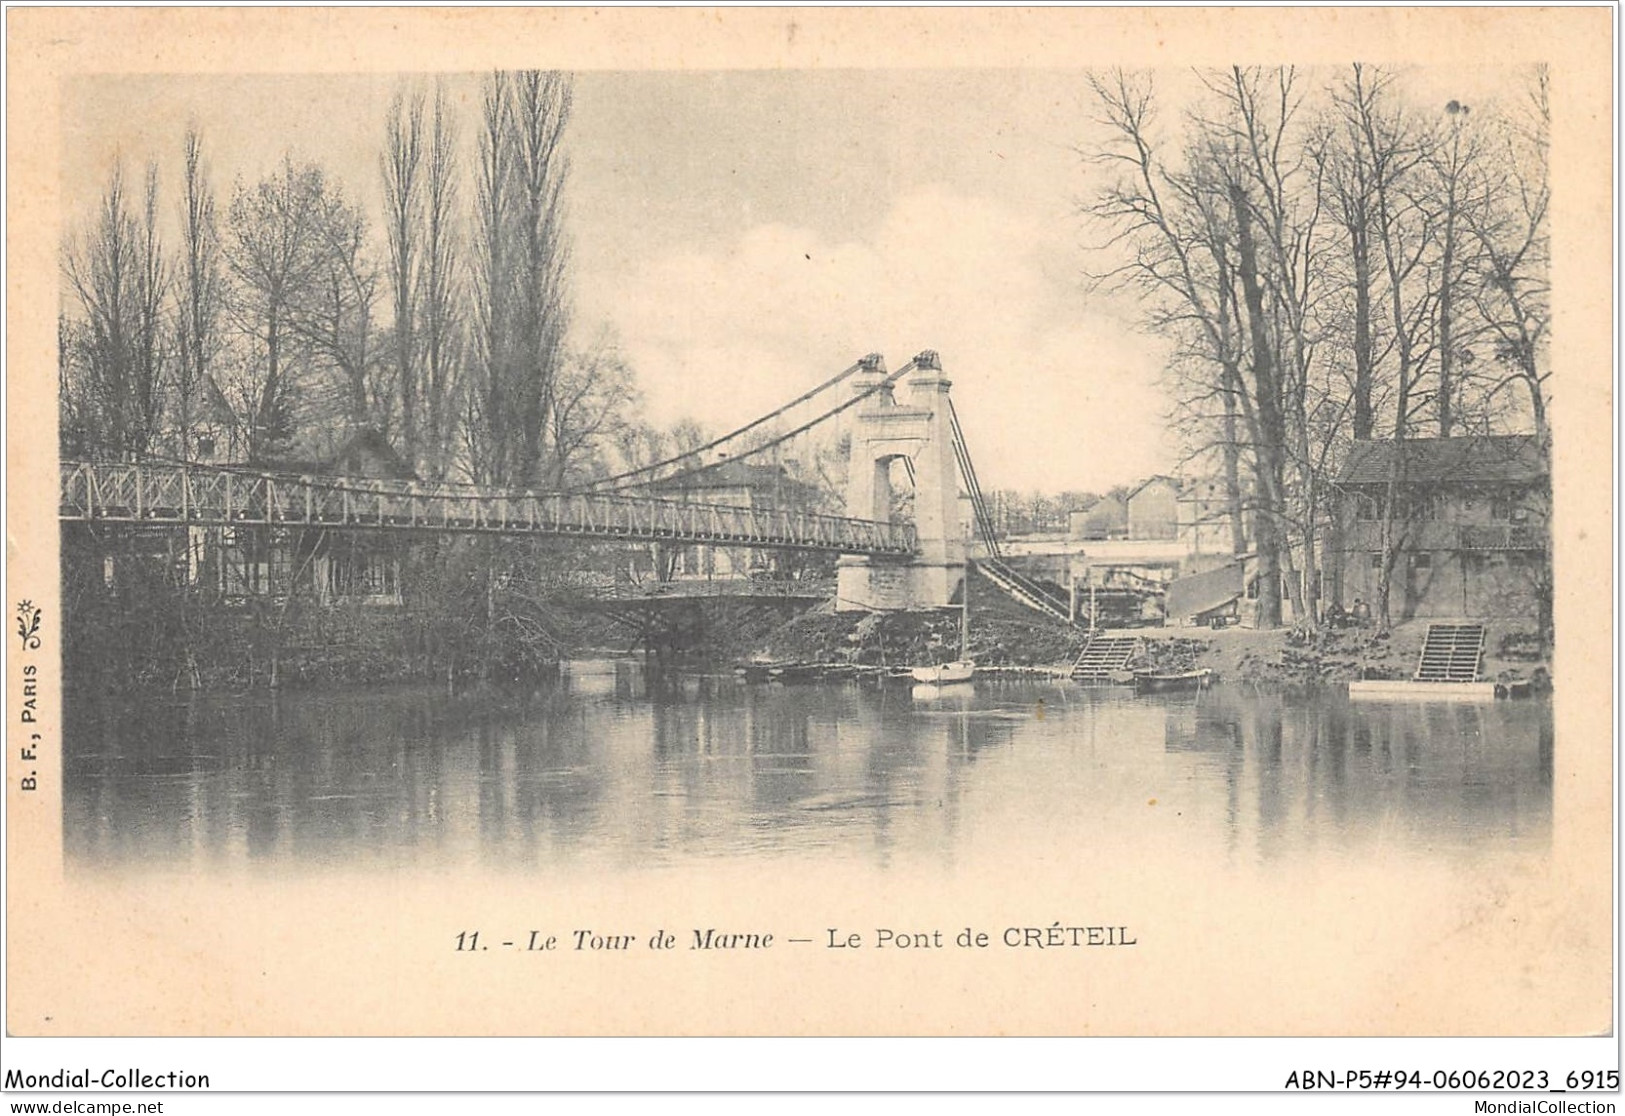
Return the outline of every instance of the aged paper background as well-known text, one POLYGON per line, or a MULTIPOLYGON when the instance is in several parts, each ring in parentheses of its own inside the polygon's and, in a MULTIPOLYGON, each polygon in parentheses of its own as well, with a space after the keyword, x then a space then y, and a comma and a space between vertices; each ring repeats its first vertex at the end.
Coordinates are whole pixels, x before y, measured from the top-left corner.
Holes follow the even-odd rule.
MULTIPOLYGON (((59 159, 61 83, 86 73, 468 71, 490 68, 975 67, 1381 62, 1547 61, 1552 65, 1554 217, 1557 715, 1552 858, 1536 870, 1525 859, 1471 874, 1395 872, 1382 862, 1348 863, 1336 874, 1300 872, 1289 859, 1221 883, 1193 876, 1174 861, 1152 879, 1036 843, 1011 871, 907 877, 865 868, 718 866, 701 873, 620 877, 613 892, 586 875, 493 882, 331 870, 293 878, 167 876, 64 878, 61 848, 59 690, 53 675, 43 687, 42 793, 20 793, 15 712, 7 722, 8 1032, 18 1035, 1009 1035, 1580 1035, 1607 1031, 1612 1014, 1611 464, 1610 10, 1274 9, 1243 10, 843 11, 11 10, 8 14, 8 612, 24 597, 44 607, 47 664, 59 629, 54 455, 59 159), (678 965, 640 952, 602 964, 470 965, 445 947, 458 928, 493 924, 619 927, 639 932, 711 925, 801 933, 829 927, 1046 925, 1085 917, 1135 926, 1141 946, 1099 957, 1018 954, 721 956, 678 965)), ((6 681, 13 711, 21 691, 16 641, 8 632, 6 681)))

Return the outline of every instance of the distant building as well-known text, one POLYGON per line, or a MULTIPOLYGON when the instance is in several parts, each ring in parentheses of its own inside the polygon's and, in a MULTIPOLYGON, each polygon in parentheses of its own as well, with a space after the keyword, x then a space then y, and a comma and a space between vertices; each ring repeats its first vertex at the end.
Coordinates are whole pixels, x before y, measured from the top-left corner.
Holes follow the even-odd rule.
POLYGON ((1393 510, 1394 565, 1389 586, 1391 619, 1445 617, 1545 619, 1549 607, 1550 577, 1548 550, 1550 506, 1549 464, 1532 435, 1506 435, 1355 442, 1338 482, 1342 494, 1334 564, 1335 598, 1346 609, 1358 598, 1375 611, 1382 560, 1382 532, 1391 482, 1396 483, 1393 510))
MULTIPOLYGON (((1206 476, 1181 479, 1178 497, 1178 535, 1183 554, 1179 576, 1169 584, 1165 600, 1166 622, 1172 625, 1198 625, 1253 622, 1255 610, 1246 604, 1257 597, 1256 554, 1237 552, 1236 510, 1232 507, 1229 486, 1223 477, 1206 476)), ((1240 495, 1240 541, 1244 550, 1252 538, 1251 493, 1246 488, 1240 495)))
MULTIPOLYGON (((781 464, 726 461, 711 467, 650 485, 649 494, 664 500, 762 510, 813 513, 823 510, 824 491, 797 479, 781 464)), ((665 549, 665 570, 657 571, 662 578, 729 578, 791 573, 788 555, 758 548, 688 545, 665 549)))
MULTIPOLYGON (((1132 595, 1146 603, 1134 612, 1137 620, 1162 618, 1163 597, 1176 580, 1237 562, 1236 541, 1231 525, 1231 506, 1223 479, 1204 477, 1187 479, 1157 474, 1142 481, 1121 498, 1110 495, 1095 498, 1069 511, 1066 535, 1007 537, 1003 548, 1025 573, 1075 587, 1084 602, 1092 589, 1132 595)), ((1243 540, 1250 538, 1251 520, 1244 492, 1242 516, 1243 540)))
POLYGON ((1164 475, 1155 475, 1143 481, 1128 494, 1125 500, 1127 537, 1133 540, 1155 540, 1176 538, 1178 534, 1180 482, 1176 478, 1164 475))
POLYGON ((1098 498, 1083 508, 1068 512, 1068 537, 1073 540, 1102 540, 1126 537, 1128 530, 1127 507, 1122 499, 1109 495, 1098 498))

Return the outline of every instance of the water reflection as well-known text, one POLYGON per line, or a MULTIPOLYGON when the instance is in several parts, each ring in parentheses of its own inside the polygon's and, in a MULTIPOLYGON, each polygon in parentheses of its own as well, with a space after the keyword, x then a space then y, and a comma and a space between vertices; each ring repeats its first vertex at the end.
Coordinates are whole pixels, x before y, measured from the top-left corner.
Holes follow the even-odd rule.
POLYGON ((974 686, 748 685, 731 677, 686 677, 651 683, 634 663, 572 663, 559 684, 526 696, 457 696, 421 690, 217 697, 138 706, 70 704, 66 758, 65 839, 72 864, 217 868, 331 864, 508 869, 664 865, 700 859, 812 853, 885 865, 920 858, 946 863, 997 856, 1002 844, 1028 835, 1068 849, 1192 846, 1249 862, 1326 849, 1338 856, 1383 847, 1423 855, 1473 856, 1475 850, 1545 846, 1551 827, 1552 720, 1548 702, 1351 704, 1339 694, 1295 699, 1219 689, 1157 698, 1048 682, 979 682, 974 686))

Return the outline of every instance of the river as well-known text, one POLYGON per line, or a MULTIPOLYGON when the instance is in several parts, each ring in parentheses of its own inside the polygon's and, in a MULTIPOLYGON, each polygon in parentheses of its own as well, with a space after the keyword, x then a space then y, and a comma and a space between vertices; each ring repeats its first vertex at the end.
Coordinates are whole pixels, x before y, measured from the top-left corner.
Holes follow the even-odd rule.
POLYGON ((155 703, 71 703, 65 748, 64 841, 69 867, 80 872, 147 870, 217 873, 318 870, 593 871, 811 857, 885 871, 912 865, 994 860, 1012 839, 1038 839, 1063 847, 1184 846, 1242 867, 1309 850, 1340 858, 1378 849, 1426 858, 1471 859, 1483 851, 1540 853, 1551 842, 1553 725, 1550 701, 1366 703, 1333 691, 1300 698, 1216 687, 1202 694, 1147 696, 1045 680, 989 681, 938 691, 868 684, 747 684, 730 676, 688 676, 653 687, 636 662, 569 662, 559 683, 522 697, 410 689, 206 696, 155 703))

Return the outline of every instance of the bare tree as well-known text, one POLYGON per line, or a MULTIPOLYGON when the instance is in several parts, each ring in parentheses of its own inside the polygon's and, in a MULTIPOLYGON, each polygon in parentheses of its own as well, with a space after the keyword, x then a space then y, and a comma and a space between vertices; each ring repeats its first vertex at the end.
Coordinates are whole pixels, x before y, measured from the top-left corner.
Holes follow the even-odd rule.
POLYGON ((1130 261, 1096 277, 1096 281, 1123 285, 1137 292, 1145 302, 1147 328, 1174 337, 1178 344, 1171 368, 1182 426, 1204 442, 1189 449, 1196 455, 1208 447, 1216 416, 1227 431, 1218 439, 1232 474, 1243 443, 1234 430, 1241 357, 1237 324, 1233 261, 1226 218, 1212 183, 1162 158, 1154 133, 1156 114, 1151 80, 1118 72, 1090 77, 1110 139, 1091 159, 1117 174, 1088 208, 1088 214, 1110 231, 1102 249, 1127 255, 1130 261))
POLYGON ((1234 225, 1237 267, 1247 327, 1251 374, 1234 394, 1252 438, 1253 471, 1259 496, 1255 526, 1258 541, 1260 624, 1280 623, 1280 574, 1284 573, 1298 623, 1313 625, 1317 613, 1314 577, 1299 577, 1295 568, 1293 532, 1306 570, 1316 568, 1319 510, 1322 503, 1320 458, 1309 443, 1309 409, 1318 325, 1314 318, 1321 280, 1321 219, 1324 207, 1324 169, 1299 125, 1302 95, 1296 70, 1231 67, 1221 81, 1208 81, 1224 111, 1209 127, 1219 141, 1209 144, 1209 161, 1224 183, 1234 225))
POLYGON ((1090 79, 1113 137, 1100 158, 1122 171, 1090 209, 1113 232, 1109 246, 1128 252, 1129 263, 1102 277, 1131 286, 1145 296, 1149 325, 1181 337, 1179 367, 1196 374, 1182 385, 1182 406, 1210 440, 1192 449, 1197 455, 1215 446, 1224 452, 1231 507, 1240 505, 1239 467, 1245 457, 1255 482, 1258 620, 1263 627, 1280 624, 1280 564, 1288 549, 1286 477, 1291 372, 1307 362, 1307 351, 1282 353, 1280 342, 1304 331, 1290 316, 1302 312, 1286 292, 1295 278, 1282 273, 1305 248, 1288 196, 1284 134, 1295 108, 1290 74, 1273 75, 1277 97, 1272 115, 1260 96, 1266 74, 1237 69, 1207 79, 1222 113, 1217 119, 1195 121, 1198 136, 1175 164, 1160 158, 1153 135, 1153 100, 1149 82, 1120 73, 1090 79))
POLYGON ((58 346, 59 368, 58 395, 58 427, 59 453, 64 458, 92 456, 95 430, 95 416, 86 358, 85 326, 61 311, 58 316, 58 346))
POLYGON ((419 456, 427 476, 442 477, 450 469, 453 438, 459 414, 464 337, 463 300, 458 274, 456 227, 457 215, 457 135, 444 84, 439 83, 434 95, 424 198, 422 247, 420 266, 422 297, 419 313, 418 350, 422 367, 419 378, 423 399, 416 412, 420 417, 419 456))
POLYGON ((1353 132, 1373 170, 1371 187, 1374 240, 1386 283, 1389 325, 1392 331, 1392 453, 1386 496, 1379 511, 1380 541, 1376 607, 1379 631, 1391 626, 1391 584, 1402 541, 1398 534, 1412 521, 1414 508, 1400 508, 1400 497, 1407 487, 1405 445, 1411 434, 1418 393, 1434 340, 1434 289, 1427 270, 1435 244, 1434 215, 1414 180, 1428 153, 1424 137, 1395 102, 1389 81, 1377 74, 1371 95, 1344 102, 1344 111, 1352 114, 1353 132))
POLYGON ((175 287, 178 359, 175 370, 173 407, 178 454, 184 459, 192 457, 194 429, 209 391, 209 381, 221 341, 220 317, 224 293, 215 202, 199 133, 190 127, 184 137, 182 198, 180 204, 181 252, 178 280, 175 287))
POLYGON ((232 402, 250 461, 287 449, 295 434, 295 373, 300 355, 296 323, 300 303, 323 277, 325 265, 326 182, 316 166, 296 166, 288 154, 279 171, 250 188, 238 183, 230 208, 225 257, 236 282, 231 303, 232 318, 251 346, 246 363, 239 365, 232 402))
POLYGON ((347 429, 369 426, 389 437, 397 399, 390 367, 383 362, 374 338, 373 321, 378 274, 366 251, 367 236, 364 216, 346 204, 335 187, 322 200, 315 245, 318 265, 309 285, 294 295, 294 327, 318 362, 313 370, 322 371, 322 365, 336 373, 343 401, 328 417, 329 421, 342 415, 347 429))
POLYGON ((1494 355, 1505 374, 1486 391, 1491 398, 1510 385, 1523 387, 1537 436, 1543 447, 1548 440, 1547 411, 1550 243, 1549 238, 1550 187, 1548 161, 1550 118, 1547 72, 1543 66, 1533 73, 1526 103, 1499 122, 1496 159, 1485 161, 1481 191, 1487 203, 1471 212, 1468 227, 1478 247, 1480 274, 1473 290, 1476 309, 1495 345, 1494 355))
POLYGON ((442 478, 450 467, 460 404, 463 328, 455 229, 457 221, 456 127, 443 83, 438 83, 431 108, 422 93, 395 96, 386 119, 385 144, 380 160, 389 255, 388 278, 394 317, 389 346, 400 415, 399 439, 404 457, 423 475, 442 478))
POLYGON ((392 413, 392 393, 382 377, 372 326, 378 273, 368 256, 365 218, 345 201, 342 189, 313 164, 297 165, 289 154, 279 169, 250 189, 239 183, 233 195, 224 254, 234 281, 228 309, 246 346, 229 370, 227 395, 250 461, 287 453, 300 433, 328 442, 346 430, 372 423, 387 432, 392 413))
POLYGON ((420 93, 407 98, 398 92, 391 104, 386 123, 386 145, 380 160, 389 255, 388 273, 393 309, 392 345, 401 419, 400 443, 406 460, 415 464, 419 454, 418 413, 420 361, 417 343, 421 268, 419 236, 422 217, 424 183, 422 179, 424 98, 420 93))
POLYGON ((512 119, 519 187, 515 217, 524 263, 518 277, 519 357, 514 396, 521 425, 520 455, 515 467, 520 477, 539 480, 547 466, 550 413, 558 404, 558 380, 569 316, 564 277, 568 254, 562 222, 562 193, 569 166, 562 142, 573 99, 568 77, 557 72, 523 71, 516 76, 517 95, 512 119))
POLYGON ((549 453, 545 481, 551 488, 562 489, 584 478, 596 468, 601 472, 605 451, 624 442, 621 432, 632 425, 631 414, 639 402, 633 374, 624 357, 607 333, 601 333, 589 347, 569 353, 554 381, 548 431, 549 453))
POLYGON ((1427 150, 1428 192, 1437 211, 1435 219, 1439 239, 1435 286, 1436 354, 1437 375, 1434 405, 1439 437, 1448 437, 1473 416, 1464 413, 1466 379, 1472 374, 1473 351, 1470 346, 1478 327, 1469 317, 1473 299, 1471 286, 1481 270, 1476 256, 1480 246, 1469 234, 1470 227, 1481 223, 1474 212, 1486 200, 1478 193, 1480 148, 1476 132, 1469 125, 1470 107, 1452 99, 1445 107, 1444 135, 1434 137, 1427 150))
POLYGON ((468 398, 466 432, 476 475, 494 483, 533 483, 545 479, 551 411, 568 322, 565 274, 567 251, 562 226, 562 190, 569 166, 562 143, 571 105, 569 78, 553 72, 524 71, 517 74, 495 73, 486 80, 482 105, 476 208, 475 294, 477 327, 476 380, 468 398))
MULTIPOLYGON (((1436 124, 1407 110, 1393 75, 1359 64, 1313 87, 1291 69, 1232 68, 1202 75, 1205 92, 1185 120, 1183 148, 1155 140, 1149 82, 1142 78, 1095 78, 1095 90, 1114 138, 1103 156, 1123 172, 1090 208, 1113 232, 1108 247, 1125 262, 1104 277, 1128 284, 1145 296, 1147 325, 1177 342, 1169 370, 1191 456, 1222 452, 1231 498, 1253 511, 1260 624, 1277 622, 1276 585, 1291 595, 1295 622, 1313 626, 1336 472, 1349 441, 1384 435, 1401 442, 1415 436, 1421 416, 1431 412, 1447 434, 1484 425, 1472 349, 1483 328, 1466 310, 1476 295, 1479 252, 1467 236, 1487 192, 1478 180, 1479 142, 1460 111, 1441 114, 1436 124)), ((1398 452, 1391 498, 1383 512, 1383 592, 1403 544, 1396 534, 1427 509, 1401 507, 1405 453, 1398 452)))
POLYGON ((1377 326, 1373 308, 1377 282, 1373 252, 1373 182, 1379 169, 1373 166, 1357 123, 1366 104, 1377 92, 1358 63, 1333 88, 1334 103, 1343 107, 1316 141, 1327 170, 1327 180, 1334 218, 1344 235, 1349 275, 1344 279, 1351 299, 1349 349, 1353 375, 1349 386, 1352 404, 1352 437, 1356 440, 1370 440, 1376 427, 1373 400, 1378 353, 1377 326))
POLYGON ((172 278, 159 231, 159 176, 156 162, 149 162, 146 170, 139 230, 140 238, 137 254, 137 304, 135 346, 136 372, 134 387, 145 450, 158 435, 164 410, 162 394, 166 377, 166 367, 172 346, 165 327, 165 308, 172 278))
POLYGON ((120 166, 114 166, 91 229, 64 246, 61 265, 83 317, 61 330, 64 393, 73 399, 71 408, 83 452, 135 459, 150 450, 162 417, 162 379, 167 346, 162 311, 169 280, 157 223, 158 183, 155 164, 147 172, 139 216, 130 212, 120 166))
MULTIPOLYGON (((1507 387, 1521 387, 1526 397, 1537 449, 1549 468, 1551 449, 1548 419, 1550 254, 1549 231, 1550 188, 1548 154, 1550 132, 1549 73, 1544 65, 1532 71, 1525 100, 1498 122, 1496 152, 1481 168, 1484 204, 1470 213, 1470 231, 1479 248, 1480 274, 1473 290, 1485 334, 1493 340, 1495 360, 1504 373, 1484 390, 1486 403, 1494 403, 1507 387)), ((1540 609, 1540 628, 1548 642, 1551 636, 1553 588, 1552 537, 1548 531, 1543 538, 1544 560, 1537 565, 1535 588, 1540 609)), ((1551 497, 1550 486, 1530 496, 1538 517, 1549 520, 1551 497)))
POLYGON ((510 77, 499 71, 486 79, 482 92, 476 194, 474 285, 475 348, 471 389, 466 395, 463 428, 473 480, 484 483, 514 482, 510 448, 511 406, 509 393, 515 359, 512 312, 514 278, 508 250, 509 193, 514 175, 509 141, 512 100, 510 77))

